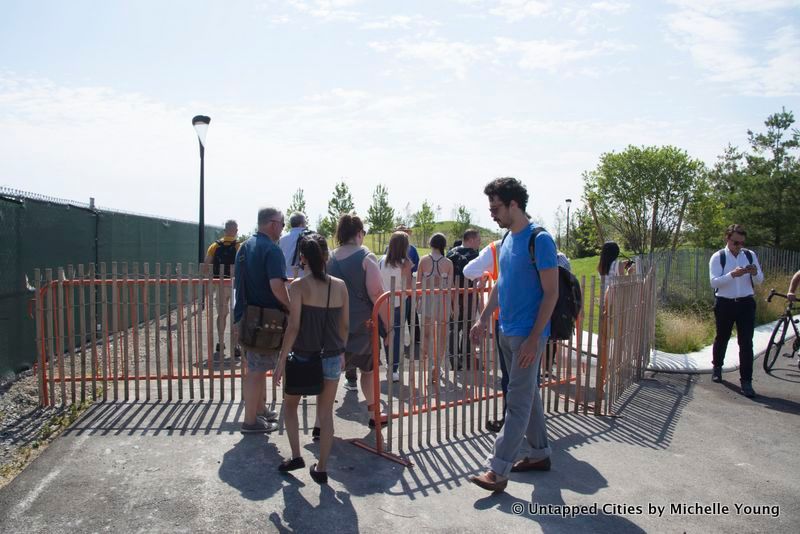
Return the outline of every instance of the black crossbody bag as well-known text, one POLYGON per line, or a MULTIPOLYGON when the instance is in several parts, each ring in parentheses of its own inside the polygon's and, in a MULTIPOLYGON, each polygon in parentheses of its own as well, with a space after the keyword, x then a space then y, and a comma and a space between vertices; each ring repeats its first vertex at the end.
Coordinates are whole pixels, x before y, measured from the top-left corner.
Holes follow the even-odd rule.
POLYGON ((324 353, 327 328, 327 320, 330 302, 331 280, 329 276, 326 306, 323 321, 323 328, 321 344, 319 354, 308 357, 298 357, 292 353, 288 355, 285 366, 285 378, 284 393, 292 395, 317 395, 321 393, 323 388, 323 377, 322 358, 324 353))

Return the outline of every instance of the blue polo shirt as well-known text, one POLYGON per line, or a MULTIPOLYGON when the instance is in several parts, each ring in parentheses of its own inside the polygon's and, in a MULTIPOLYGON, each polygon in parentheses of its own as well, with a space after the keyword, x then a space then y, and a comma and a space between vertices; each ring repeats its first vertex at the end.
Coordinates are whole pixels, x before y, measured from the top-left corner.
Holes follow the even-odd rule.
MULTIPOLYGON (((531 261, 528 249, 529 240, 535 227, 531 224, 517 234, 509 233, 501 245, 499 257, 499 272, 498 285, 500 313, 499 320, 502 333, 507 336, 528 336, 533 328, 543 297, 543 291, 538 271, 557 267, 557 248, 551 235, 543 231, 538 234, 535 241, 535 255, 536 265, 531 261)), ((547 337, 551 331, 549 321, 542 335, 547 337)))
POLYGON ((283 309, 282 305, 273 293, 269 283, 273 279, 287 280, 284 254, 278 245, 266 235, 259 232, 243 243, 236 255, 234 322, 240 321, 245 309, 245 305, 253 305, 265 308, 283 309))

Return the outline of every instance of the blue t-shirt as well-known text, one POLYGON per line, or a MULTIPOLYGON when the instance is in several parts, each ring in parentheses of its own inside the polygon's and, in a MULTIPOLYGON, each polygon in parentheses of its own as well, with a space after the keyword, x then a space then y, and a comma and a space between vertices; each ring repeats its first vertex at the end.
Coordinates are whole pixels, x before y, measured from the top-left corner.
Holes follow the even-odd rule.
MULTIPOLYGON (((543 231, 538 234, 535 241, 535 251, 536 267, 531 260, 528 249, 528 244, 534 228, 532 224, 518 233, 509 233, 503 242, 499 256, 499 273, 498 284, 500 315, 499 320, 502 333, 507 336, 519 336, 528 337, 536 320, 543 296, 543 292, 538 270, 557 268, 557 251, 555 243, 550 234, 543 231)), ((542 334, 548 337, 550 330, 549 321, 542 334)))
POLYGON ((244 314, 245 304, 268 308, 282 309, 283 307, 272 291, 269 282, 273 279, 287 280, 286 273, 285 257, 280 247, 265 234, 258 233, 242 244, 236 256, 234 322, 238 322, 244 314), (246 289, 246 295, 242 293, 246 289))

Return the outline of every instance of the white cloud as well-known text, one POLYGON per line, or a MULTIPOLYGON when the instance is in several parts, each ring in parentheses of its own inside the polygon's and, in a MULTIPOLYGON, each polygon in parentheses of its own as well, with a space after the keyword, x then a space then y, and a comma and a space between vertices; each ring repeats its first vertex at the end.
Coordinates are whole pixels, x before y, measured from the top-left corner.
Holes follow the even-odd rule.
POLYGON ((591 8, 598 11, 604 11, 617 14, 626 12, 630 8, 630 4, 626 2, 604 1, 598 1, 600 2, 595 2, 590 5, 591 8))
POLYGON ((420 15, 392 15, 390 16, 380 17, 366 22, 361 25, 361 29, 370 30, 400 29, 427 28, 431 28, 441 26, 441 24, 437 21, 426 18, 420 15))
POLYGON ((683 8, 667 17, 671 41, 679 48, 688 52, 696 66, 705 72, 710 81, 726 84, 739 94, 774 96, 797 94, 800 90, 800 39, 795 28, 790 25, 772 29, 772 37, 765 39, 757 24, 779 20, 775 18, 755 21, 751 12, 755 11, 768 12, 779 10, 798 3, 778 0, 764 2, 757 6, 738 1, 724 2, 713 0, 704 0, 698 3, 675 2, 683 8))
POLYGON ((749 0, 672 0, 669 2, 683 9, 696 11, 711 15, 718 16, 733 13, 749 13, 768 12, 800 6, 800 1, 796 0, 761 0, 757 1, 749 0))
POLYGON ((459 78, 464 78, 470 66, 486 56, 485 50, 480 46, 468 43, 453 41, 447 41, 442 39, 416 42, 405 39, 390 42, 373 42, 369 45, 375 50, 382 53, 393 52, 399 59, 406 59, 419 60, 430 65, 435 69, 453 72, 459 78))
POLYGON ((340 21, 353 22, 358 20, 361 16, 359 12, 347 9, 362 2, 362 0, 286 0, 286 2, 271 2, 272 6, 277 3, 289 6, 298 12, 324 21, 340 21))
POLYGON ((493 15, 505 18, 508 22, 516 22, 531 17, 539 17, 546 14, 551 10, 552 6, 551 2, 539 0, 498 0, 495 6, 489 9, 489 13, 493 15))
POLYGON ((603 41, 587 45, 577 40, 555 41, 540 40, 526 41, 519 41, 507 38, 496 38, 498 52, 506 54, 510 53, 519 55, 518 66, 529 71, 539 69, 554 71, 565 64, 576 62, 593 57, 623 51, 630 50, 631 46, 609 41, 603 41))

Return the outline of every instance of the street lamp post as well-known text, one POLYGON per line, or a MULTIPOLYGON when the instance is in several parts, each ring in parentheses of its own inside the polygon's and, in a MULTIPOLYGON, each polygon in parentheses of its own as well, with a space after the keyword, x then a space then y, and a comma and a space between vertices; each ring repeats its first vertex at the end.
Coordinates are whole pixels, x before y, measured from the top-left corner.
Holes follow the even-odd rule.
POLYGON ((570 220, 570 208, 572 201, 569 197, 565 201, 567 206, 566 227, 566 241, 565 248, 568 249, 569 243, 570 220))
POLYGON ((200 186, 199 209, 199 232, 198 255, 198 262, 203 263, 205 259, 204 248, 204 168, 204 148, 206 135, 210 121, 208 116, 199 115, 191 119, 199 140, 200 158, 200 186))

